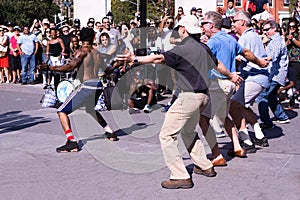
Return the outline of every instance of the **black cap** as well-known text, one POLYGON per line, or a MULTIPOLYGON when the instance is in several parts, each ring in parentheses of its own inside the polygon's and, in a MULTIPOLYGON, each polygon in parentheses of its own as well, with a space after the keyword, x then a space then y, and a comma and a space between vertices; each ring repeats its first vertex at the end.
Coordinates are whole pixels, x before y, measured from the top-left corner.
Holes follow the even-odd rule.
POLYGON ((197 11, 196 7, 192 7, 191 11, 197 11))
POLYGON ((7 26, 10 27, 8 26, 13 27, 14 26, 12 22, 8 22, 6 26, 7 26))

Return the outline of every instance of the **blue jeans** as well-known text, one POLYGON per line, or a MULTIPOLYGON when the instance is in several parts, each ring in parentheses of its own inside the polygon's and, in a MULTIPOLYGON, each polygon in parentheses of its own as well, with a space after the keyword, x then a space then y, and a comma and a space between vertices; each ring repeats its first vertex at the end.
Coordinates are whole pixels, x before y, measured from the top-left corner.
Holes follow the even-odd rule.
POLYGON ((21 60, 22 72, 21 71, 22 82, 25 83, 27 82, 28 72, 30 76, 29 81, 29 82, 33 82, 34 80, 34 72, 36 65, 35 60, 35 56, 34 54, 30 55, 26 55, 21 56, 21 60))
POLYGON ((270 118, 268 107, 270 107, 270 108, 277 120, 287 120, 288 118, 277 98, 277 92, 280 86, 280 84, 272 80, 269 87, 264 89, 259 95, 256 100, 258 104, 258 108, 261 121, 264 123, 268 125, 272 125, 273 124, 271 119, 270 118))

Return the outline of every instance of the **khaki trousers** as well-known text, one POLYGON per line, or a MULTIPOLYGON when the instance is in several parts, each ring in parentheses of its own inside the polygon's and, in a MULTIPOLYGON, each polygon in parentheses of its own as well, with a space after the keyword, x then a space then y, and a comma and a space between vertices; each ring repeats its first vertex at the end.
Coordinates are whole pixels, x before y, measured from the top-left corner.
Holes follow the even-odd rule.
POLYGON ((203 144, 198 135, 195 131, 196 126, 199 121, 200 113, 205 107, 209 99, 207 95, 200 93, 185 92, 180 94, 169 110, 166 114, 164 123, 161 130, 160 135, 160 140, 161 146, 165 161, 171 172, 170 179, 185 179, 190 178, 190 176, 186 169, 181 155, 178 148, 178 142, 177 138, 180 131, 185 146, 189 152, 192 162, 199 167, 204 170, 211 168, 213 166, 210 160, 207 159, 203 144))

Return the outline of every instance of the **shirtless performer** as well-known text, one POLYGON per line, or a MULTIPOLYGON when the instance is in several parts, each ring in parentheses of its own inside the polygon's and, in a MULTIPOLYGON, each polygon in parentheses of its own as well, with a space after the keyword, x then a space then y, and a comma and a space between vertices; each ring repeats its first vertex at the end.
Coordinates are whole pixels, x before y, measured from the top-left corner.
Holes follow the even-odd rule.
POLYGON ((76 152, 80 150, 72 132, 70 121, 68 115, 81 106, 84 105, 86 106, 86 110, 93 118, 97 120, 100 125, 104 128, 106 137, 111 141, 116 141, 118 140, 117 136, 108 125, 105 120, 99 112, 94 110, 97 101, 102 91, 102 84, 98 77, 98 71, 102 58, 101 54, 97 52, 97 50, 93 49, 92 45, 94 37, 94 33, 93 29, 83 28, 80 33, 80 38, 82 42, 82 47, 75 52, 73 57, 70 62, 63 66, 49 66, 45 64, 39 66, 40 69, 60 72, 70 72, 77 68, 77 76, 80 80, 82 84, 73 91, 62 105, 59 107, 57 112, 63 129, 67 138, 66 144, 56 149, 57 153, 64 152, 76 152))

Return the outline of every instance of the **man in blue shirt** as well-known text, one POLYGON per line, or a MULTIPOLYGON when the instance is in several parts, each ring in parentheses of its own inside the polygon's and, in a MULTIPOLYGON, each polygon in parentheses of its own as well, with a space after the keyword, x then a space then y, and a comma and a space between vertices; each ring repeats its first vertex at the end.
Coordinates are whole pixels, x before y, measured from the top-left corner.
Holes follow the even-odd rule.
POLYGON ((269 87, 265 88, 262 93, 258 96, 257 100, 259 111, 260 119, 264 123, 260 124, 261 128, 271 128, 274 126, 270 117, 268 107, 269 106, 274 114, 275 118, 281 123, 289 123, 289 120, 281 105, 277 99, 277 91, 281 86, 285 86, 286 79, 288 66, 288 54, 287 47, 284 40, 280 35, 277 30, 277 25, 276 21, 272 20, 267 20, 263 25, 263 31, 265 35, 269 38, 266 48, 267 53, 272 59, 270 67, 270 75, 269 77, 270 83, 269 87))
MULTIPOLYGON (((225 128, 232 139, 234 146, 234 156, 244 157, 246 153, 244 149, 240 145, 237 134, 232 121, 228 118, 228 114, 230 105, 230 100, 235 91, 235 84, 226 77, 213 69, 211 71, 210 78, 211 78, 209 87, 210 97, 210 103, 202 113, 200 121, 200 125, 205 136, 212 149, 212 163, 216 166, 222 166, 226 165, 226 161, 220 153, 216 140, 216 137, 211 128, 208 128, 209 123, 209 119, 214 117, 214 115, 218 116, 224 124, 225 128)), ((206 35, 209 39, 207 43, 208 46, 219 61, 220 60, 231 73, 236 73, 236 55, 243 55, 248 60, 261 66, 266 66, 267 62, 263 59, 259 59, 248 49, 241 46, 233 37, 229 35, 223 30, 221 30, 223 20, 222 15, 214 11, 210 11, 204 14, 204 18, 202 22, 203 29, 206 35)))
POLYGON ((22 78, 22 84, 24 85, 28 83, 29 82, 30 84, 34 84, 34 72, 36 65, 35 60, 35 56, 38 50, 38 43, 39 41, 35 34, 31 34, 29 31, 29 27, 28 26, 24 26, 23 31, 23 35, 20 36, 17 41, 17 46, 21 56, 21 60, 22 70, 21 74, 22 78), (29 81, 27 80, 28 74, 28 70, 29 72, 29 77, 30 75, 29 81), (27 68, 29 64, 29 69, 27 69, 27 68))

